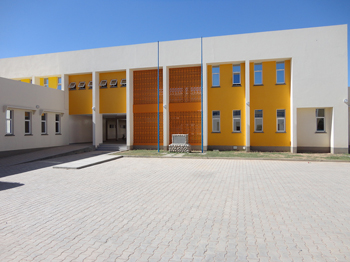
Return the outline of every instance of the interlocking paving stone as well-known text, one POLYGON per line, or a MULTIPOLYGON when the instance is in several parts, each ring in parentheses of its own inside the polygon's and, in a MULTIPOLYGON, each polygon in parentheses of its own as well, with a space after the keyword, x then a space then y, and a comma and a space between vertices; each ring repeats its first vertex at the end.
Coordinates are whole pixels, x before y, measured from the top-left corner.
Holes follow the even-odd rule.
POLYGON ((296 162, 250 160, 153 158, 124 158, 79 170, 52 169, 52 165, 78 159, 79 155, 0 168, 0 183, 12 183, 16 185, 0 192, 0 261, 175 261, 349 261, 350 257, 350 167, 350 163, 296 162))

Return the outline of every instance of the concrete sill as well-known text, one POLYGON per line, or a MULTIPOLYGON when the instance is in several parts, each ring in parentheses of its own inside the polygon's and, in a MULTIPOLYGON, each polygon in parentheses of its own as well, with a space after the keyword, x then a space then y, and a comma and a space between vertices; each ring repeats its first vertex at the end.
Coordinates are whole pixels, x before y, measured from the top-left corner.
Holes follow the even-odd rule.
POLYGON ((276 133, 283 133, 281 134, 286 133, 285 131, 281 132, 283 131, 276 131, 276 133))
POLYGON ((265 86, 262 84, 255 84, 252 86, 265 86))
POLYGON ((26 134, 23 136, 34 136, 31 134, 26 134))
POLYGON ((220 86, 213 86, 210 88, 220 88, 220 86))
POLYGON ((43 136, 47 136, 49 134, 40 134, 43 136))
POLYGON ((263 131, 259 132, 261 131, 257 132, 259 131, 255 131, 254 133, 264 133, 263 131))
POLYGON ((233 84, 232 87, 241 87, 243 85, 239 84, 233 84))
POLYGON ((241 133, 241 131, 234 131, 231 133, 241 133))
POLYGON ((7 134, 4 136, 16 136, 13 134, 7 134))
POLYGON ((61 133, 57 133, 54 135, 63 135, 61 133))
POLYGON ((276 83, 276 85, 286 85, 286 83, 276 83))
POLYGON ((210 132, 213 133, 222 133, 220 132, 210 132))
POLYGON ((314 133, 319 134, 326 134, 328 132, 324 131, 317 131, 314 133))

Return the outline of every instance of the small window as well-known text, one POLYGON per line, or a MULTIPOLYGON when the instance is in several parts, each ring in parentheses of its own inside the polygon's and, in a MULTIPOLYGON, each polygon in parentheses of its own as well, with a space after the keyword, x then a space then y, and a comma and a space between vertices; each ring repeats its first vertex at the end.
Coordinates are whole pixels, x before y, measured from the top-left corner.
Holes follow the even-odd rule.
POLYGON ((88 89, 92 89, 93 87, 93 82, 91 81, 89 81, 88 85, 88 89))
POLYGON ((44 87, 49 87, 49 82, 48 78, 44 78, 44 87))
POLYGON ((61 134, 61 121, 60 123, 61 118, 59 114, 55 114, 55 134, 61 134))
POLYGON ((218 66, 213 66, 212 69, 212 86, 215 87, 219 87, 220 85, 220 67, 218 66))
POLYGON ((107 88, 107 80, 102 80, 100 83, 100 88, 107 88))
POLYGON ((71 90, 75 90, 76 88, 76 83, 75 82, 71 82, 69 85, 69 89, 71 90))
POLYGON ((6 110, 6 133, 7 135, 11 135, 15 134, 13 132, 13 114, 14 114, 13 110, 6 110))
POLYGON ((117 87, 118 82, 117 79, 112 79, 110 82, 110 87, 113 88, 117 87))
POLYGON ((58 77, 57 88, 58 90, 62 90, 61 81, 61 77, 58 77))
POLYGON ((285 132, 285 110, 283 109, 279 110, 277 110, 277 132, 285 132))
POLYGON ((316 131, 319 132, 325 132, 325 109, 316 109, 316 127, 317 127, 316 131))
POLYGON ((263 110, 255 110, 255 132, 263 132, 263 110))
POLYGON ((41 134, 47 134, 47 114, 45 113, 44 112, 41 116, 41 134))
POLYGON ((31 134, 31 112, 25 112, 25 133, 26 135, 31 134))
POLYGON ((79 82, 78 87, 80 90, 85 90, 85 81, 81 81, 83 82, 79 82))
POLYGON ((239 110, 233 110, 233 132, 241 132, 241 111, 239 110))
POLYGON ((276 83, 279 84, 284 84, 285 82, 285 63, 283 62, 277 62, 276 65, 276 83))
POLYGON ((212 111, 212 132, 220 132, 220 111, 212 111))
POLYGON ((263 81, 262 83, 262 65, 261 63, 259 64, 254 64, 254 85, 262 85, 263 81))
POLYGON ((30 84, 32 84, 32 79, 30 79, 30 84))
POLYGON ((233 65, 233 85, 240 85, 241 83, 241 66, 239 65, 233 65))
POLYGON ((121 79, 121 83, 120 81, 121 87, 126 87, 126 79, 121 79))

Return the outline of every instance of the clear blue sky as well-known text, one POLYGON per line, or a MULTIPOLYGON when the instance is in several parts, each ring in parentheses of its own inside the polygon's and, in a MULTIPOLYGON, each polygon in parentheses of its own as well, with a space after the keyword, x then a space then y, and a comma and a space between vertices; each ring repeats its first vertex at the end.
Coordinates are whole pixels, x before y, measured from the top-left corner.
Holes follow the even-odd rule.
MULTIPOLYGON (((152 42, 224 35, 301 28, 344 24, 348 24, 348 38, 350 21, 350 0, 225 0, 137 0, 99 0, 0 0, 0 58, 12 57, 66 51, 152 42)), ((348 57, 350 52, 348 42, 348 57)), ((350 74, 350 65, 348 69, 350 74)))

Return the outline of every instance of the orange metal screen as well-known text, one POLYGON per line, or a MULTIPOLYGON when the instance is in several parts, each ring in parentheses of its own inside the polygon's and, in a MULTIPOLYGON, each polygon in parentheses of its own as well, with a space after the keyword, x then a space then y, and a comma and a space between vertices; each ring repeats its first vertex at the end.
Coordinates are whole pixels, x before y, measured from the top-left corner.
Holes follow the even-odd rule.
MULTIPOLYGON (((134 116, 134 144, 143 145, 154 145, 158 143, 157 134, 158 134, 157 127, 157 114, 156 112, 154 113, 135 113, 134 116)), ((161 146, 163 143, 163 115, 164 114, 160 113, 160 136, 159 136, 161 146)))
MULTIPOLYGON (((158 84, 157 75, 157 70, 145 70, 141 71, 134 71, 133 75, 134 95, 133 93, 134 99, 134 105, 143 104, 157 104, 157 88, 158 84)), ((159 103, 162 104, 163 102, 163 72, 160 68, 159 73, 159 90, 160 88, 159 97, 159 103)))
POLYGON ((169 69, 169 103, 180 103, 197 102, 201 102, 201 67, 190 67, 188 68, 177 68, 169 69))
POLYGON ((189 144, 193 145, 197 145, 201 144, 201 112, 199 111, 181 111, 179 112, 170 112, 170 143, 172 143, 172 134, 188 134, 189 136, 189 144))

